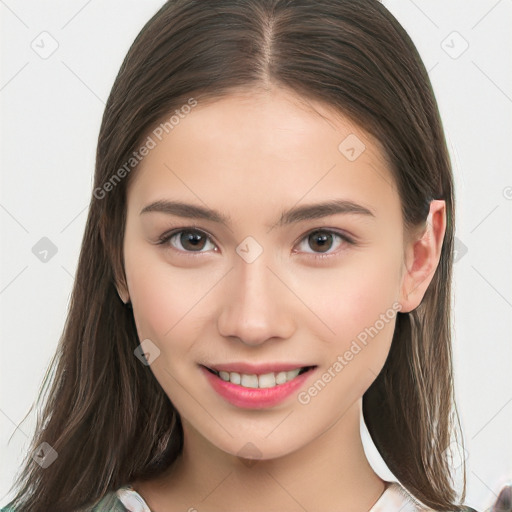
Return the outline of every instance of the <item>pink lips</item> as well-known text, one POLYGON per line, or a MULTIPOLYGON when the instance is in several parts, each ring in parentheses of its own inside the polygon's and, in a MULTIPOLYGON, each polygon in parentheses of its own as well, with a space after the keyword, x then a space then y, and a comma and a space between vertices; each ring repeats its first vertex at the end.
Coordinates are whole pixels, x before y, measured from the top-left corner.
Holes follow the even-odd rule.
MULTIPOLYGON (((261 409, 275 406, 287 398, 299 389, 315 370, 313 368, 299 375, 286 383, 269 388, 248 388, 225 381, 218 376, 212 373, 205 367, 201 365, 200 368, 210 384, 217 393, 232 404, 238 407, 252 409, 261 409)), ((258 374, 265 373, 269 373, 273 370, 266 370, 262 371, 260 366, 258 372, 244 371, 241 373, 253 373, 258 374)), ((297 365, 289 368, 291 370, 299 367, 297 365)), ((215 367, 221 369, 221 365, 215 367)), ((234 365, 228 367, 232 369, 234 365)))

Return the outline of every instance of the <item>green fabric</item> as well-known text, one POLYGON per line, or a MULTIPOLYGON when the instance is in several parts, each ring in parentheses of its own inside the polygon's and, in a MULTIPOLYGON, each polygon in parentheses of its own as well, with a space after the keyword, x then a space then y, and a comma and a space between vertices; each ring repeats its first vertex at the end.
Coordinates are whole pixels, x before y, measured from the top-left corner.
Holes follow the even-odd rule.
MULTIPOLYGON (((97 505, 89 509, 89 512, 127 512, 127 510, 114 492, 111 492, 106 495, 97 505)), ((11 502, 4 507, 0 509, 0 512, 17 512, 14 508, 11 507, 11 502)))
POLYGON ((118 498, 115 492, 111 492, 104 497, 95 507, 91 508, 90 512, 126 512, 127 510, 122 503, 118 498))

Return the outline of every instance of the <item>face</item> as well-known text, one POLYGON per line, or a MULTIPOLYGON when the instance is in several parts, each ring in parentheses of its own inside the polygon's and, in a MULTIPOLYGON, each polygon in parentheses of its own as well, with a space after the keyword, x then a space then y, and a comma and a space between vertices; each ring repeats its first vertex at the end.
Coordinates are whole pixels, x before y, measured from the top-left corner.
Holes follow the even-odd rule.
MULTIPOLYGON (((142 160, 129 186, 124 252, 127 287, 140 340, 144 343, 152 371, 184 421, 209 444, 235 456, 248 442, 256 446, 261 459, 274 458, 295 451, 326 431, 359 399, 378 375, 388 355, 396 319, 403 266, 404 241, 400 202, 389 168, 377 141, 339 114, 320 104, 304 101, 285 90, 231 96, 213 103, 194 107, 142 160), (274 388, 254 389, 254 375, 273 373, 265 369, 242 371, 243 392, 228 368, 235 363, 276 366, 288 363, 290 368, 316 367, 274 388), (216 212, 218 216, 190 216, 191 209, 172 207, 173 201, 216 212), (223 363, 235 383, 228 384, 202 367, 216 368, 223 363), (335 208, 312 208, 327 202, 339 205, 335 208), (288 393, 275 393, 280 386, 288 386, 288 393)), ((267 386, 281 371, 256 382, 267 386)))

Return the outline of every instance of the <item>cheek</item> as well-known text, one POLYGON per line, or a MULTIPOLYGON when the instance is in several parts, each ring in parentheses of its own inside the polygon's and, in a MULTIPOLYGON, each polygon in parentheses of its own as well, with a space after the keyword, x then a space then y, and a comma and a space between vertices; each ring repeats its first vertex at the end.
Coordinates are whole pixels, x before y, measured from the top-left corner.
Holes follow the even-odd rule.
POLYGON ((314 299, 312 308, 330 330, 320 327, 314 328, 318 334, 321 328, 327 335, 322 337, 327 354, 323 359, 327 368, 337 364, 332 371, 337 375, 345 375, 337 380, 335 385, 347 390, 353 385, 360 386, 359 392, 363 393, 373 381, 384 365, 391 345, 399 304, 397 300, 399 296, 400 270, 400 262, 399 251, 391 250, 389 246, 384 246, 385 250, 357 254, 345 265, 323 275, 317 274, 316 279, 308 284, 309 292, 303 292, 314 299))
POLYGON ((197 319, 198 315, 202 317, 208 316, 209 300, 207 295, 223 274, 208 268, 199 269, 172 266, 165 258, 163 252, 153 247, 148 247, 135 243, 130 246, 129 242, 126 247, 125 265, 126 275, 138 335, 141 340, 148 338, 157 343, 162 351, 172 344, 174 350, 187 350, 188 340, 194 340, 201 326, 197 319), (172 339, 180 339, 180 344, 172 343, 172 339))
POLYGON ((189 301, 189 297, 194 295, 192 282, 186 283, 183 274, 176 271, 172 272, 170 266, 165 265, 157 250, 153 247, 148 248, 140 244, 127 242, 125 246, 125 271, 137 329, 140 339, 148 338, 157 341, 163 339, 166 335, 186 312, 186 306, 189 301))
POLYGON ((355 337, 361 330, 372 325, 391 308, 399 296, 400 282, 400 271, 399 259, 396 254, 379 254, 375 252, 371 254, 356 254, 352 256, 350 261, 336 269, 311 274, 311 279, 296 282, 302 289, 302 293, 312 305, 312 309, 331 328, 332 339, 344 339, 355 337))

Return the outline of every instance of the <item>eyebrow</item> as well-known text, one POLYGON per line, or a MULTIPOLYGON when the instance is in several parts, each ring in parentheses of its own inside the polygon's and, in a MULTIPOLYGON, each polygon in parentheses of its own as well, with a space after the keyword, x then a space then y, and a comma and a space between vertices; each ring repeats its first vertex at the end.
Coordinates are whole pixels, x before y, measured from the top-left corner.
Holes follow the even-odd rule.
MULTIPOLYGON (((320 218, 337 214, 345 214, 360 215, 371 218, 375 218, 375 213, 368 208, 348 200, 338 199, 320 203, 298 206, 292 208, 283 212, 280 219, 275 225, 280 226, 296 223, 307 220, 320 218)), ((231 224, 231 217, 209 208, 177 201, 161 200, 152 203, 146 206, 141 210, 140 215, 151 212, 158 212, 193 219, 201 219, 216 222, 227 226, 231 224)))

